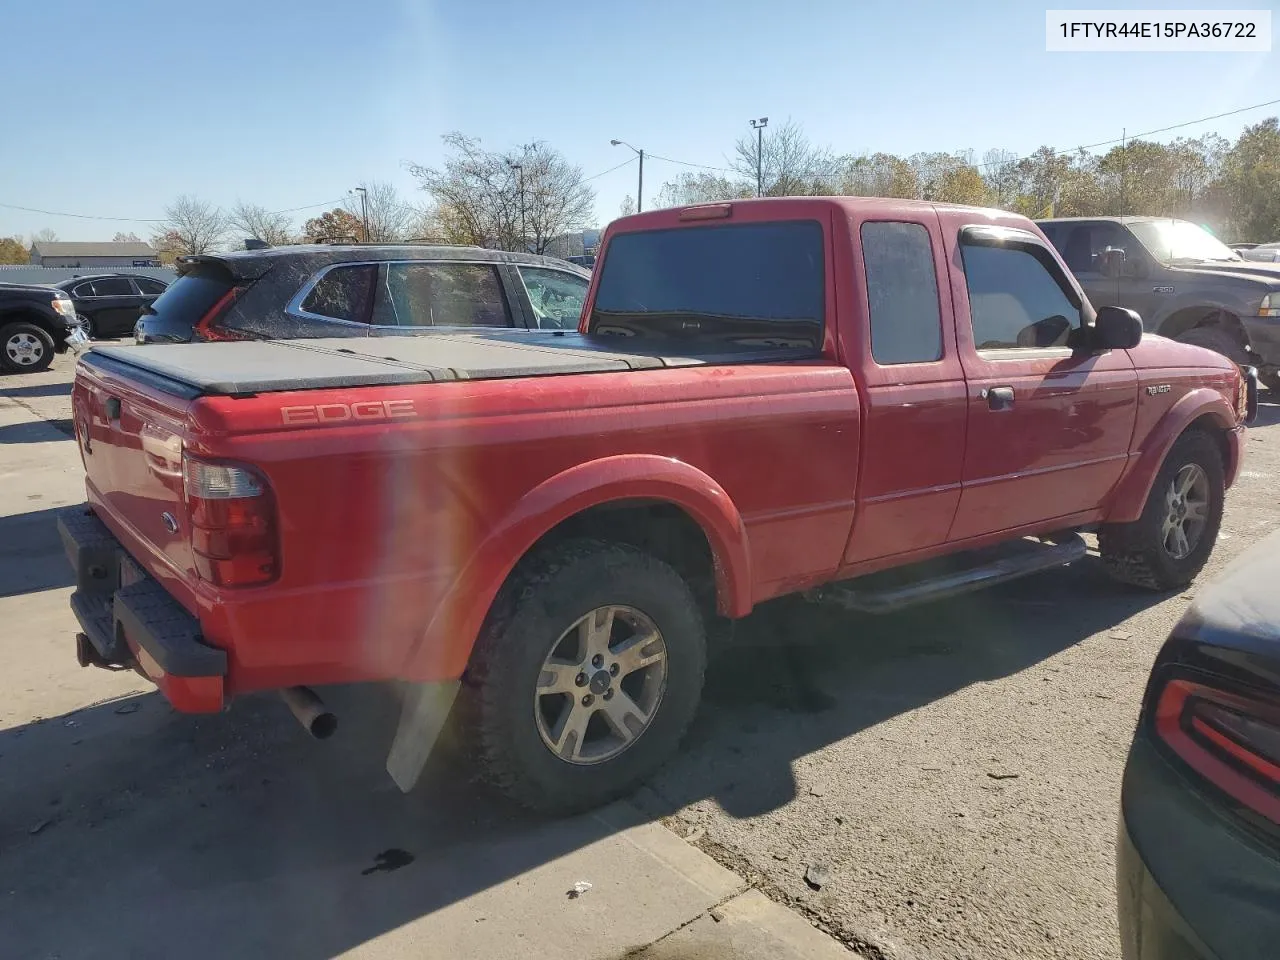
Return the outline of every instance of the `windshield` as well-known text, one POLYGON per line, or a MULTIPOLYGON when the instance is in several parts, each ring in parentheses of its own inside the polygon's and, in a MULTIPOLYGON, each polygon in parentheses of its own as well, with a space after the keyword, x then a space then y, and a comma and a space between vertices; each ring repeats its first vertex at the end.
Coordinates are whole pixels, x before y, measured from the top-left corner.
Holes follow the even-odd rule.
POLYGON ((1201 227, 1191 222, 1173 219, 1129 223, 1129 227, 1148 251, 1160 261, 1169 262, 1181 260, 1210 261, 1236 261, 1241 259, 1236 253, 1201 227))

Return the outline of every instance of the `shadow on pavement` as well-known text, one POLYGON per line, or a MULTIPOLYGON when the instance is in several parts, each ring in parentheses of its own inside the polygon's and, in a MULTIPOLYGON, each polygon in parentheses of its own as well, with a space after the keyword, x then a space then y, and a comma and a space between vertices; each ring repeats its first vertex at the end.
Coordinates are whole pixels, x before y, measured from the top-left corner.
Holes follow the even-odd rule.
POLYGON ((74 585, 74 576, 66 557, 56 525, 57 515, 64 507, 55 507, 14 515, 0 516, 0 598, 74 585))
POLYGON ((31 421, 4 425, 0 425, 0 445, 15 443, 39 443, 48 442, 52 439, 70 439, 74 437, 74 426, 71 418, 32 420, 31 421), (64 435, 60 437, 51 437, 49 431, 50 426, 64 435))
POLYGON ((65 382, 36 384, 16 386, 4 381, 0 381, 0 395, 18 398, 37 398, 63 396, 71 396, 73 382, 69 380, 65 382))
POLYGON ((1269 391, 1260 395, 1257 415, 1255 421, 1251 426, 1256 428, 1274 425, 1280 422, 1280 399, 1270 399, 1277 396, 1269 391))
MULTIPOLYGON (((456 750, 439 750, 420 788, 407 798, 398 793, 382 767, 396 718, 394 700, 380 687, 330 689, 325 695, 341 718, 339 734, 326 744, 308 740, 275 697, 241 698, 224 716, 178 716, 153 692, 0 732, 0 762, 12 775, 0 779, 0 849, 10 882, 0 906, 7 956, 151 956, 180 941, 185 957, 332 956, 601 839, 611 831, 602 818, 589 815, 555 822, 532 817, 471 783, 471 769, 456 750)), ((1093 560, 989 592, 879 619, 788 600, 771 603, 742 623, 708 670, 706 700, 682 753, 635 798, 646 816, 657 818, 709 797, 740 818, 775 809, 797 796, 792 761, 879 722, 975 683, 1017 673, 1132 615, 1161 598, 1111 586, 1093 560)))

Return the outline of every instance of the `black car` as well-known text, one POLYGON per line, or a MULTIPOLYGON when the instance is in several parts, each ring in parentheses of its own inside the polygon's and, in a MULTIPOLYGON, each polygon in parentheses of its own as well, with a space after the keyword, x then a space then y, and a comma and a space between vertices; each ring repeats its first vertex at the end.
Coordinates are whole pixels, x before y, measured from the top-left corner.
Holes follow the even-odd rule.
POLYGON ((0 283, 0 371, 8 373, 36 373, 49 368, 56 353, 64 353, 69 346, 88 341, 82 326, 83 321, 77 316, 72 300, 66 293, 50 285, 0 283))
POLYGON ((53 285, 69 294, 79 315, 85 318, 88 334, 95 339, 132 335, 135 325, 144 309, 166 290, 167 284, 157 279, 143 276, 111 274, 76 277, 53 285))
POLYGON ((408 245, 315 246, 282 247, 179 258, 177 281, 143 314, 135 334, 138 343, 234 339, 248 337, 292 338, 402 335, 444 327, 486 327, 563 330, 576 328, 591 274, 566 262, 550 258, 471 247, 408 245))
POLYGON ((1123 778, 1117 864, 1117 894, 1122 947, 1125 960, 1270 960, 1280 955, 1280 532, 1266 538, 1203 592, 1167 639, 1152 672, 1123 778))

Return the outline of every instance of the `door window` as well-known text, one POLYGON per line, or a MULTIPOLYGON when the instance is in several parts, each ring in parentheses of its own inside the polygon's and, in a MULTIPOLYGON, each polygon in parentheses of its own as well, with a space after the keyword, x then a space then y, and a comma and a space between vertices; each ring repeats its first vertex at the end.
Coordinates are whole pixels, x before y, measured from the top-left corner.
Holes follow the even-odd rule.
POLYGON ((304 312, 328 318, 360 323, 368 322, 369 305, 377 269, 375 264, 336 267, 324 274, 303 301, 300 307, 304 312))
POLYGON ((134 277, 133 280, 143 296, 157 296, 163 293, 166 289, 166 285, 152 278, 142 277, 134 277))
POLYGON ((538 328, 551 329, 576 330, 587 291, 588 280, 562 271, 519 266, 519 273, 531 303, 538 328))
POLYGON ((1068 346, 1072 331, 1080 328, 1082 321, 1079 301, 1069 289, 1047 250, 1015 245, 1006 246, 966 243, 962 246, 964 267, 968 289, 974 342, 978 350, 1058 347, 1068 346))
POLYGON ((72 291, 72 296, 77 299, 82 299, 94 297, 95 295, 93 284, 90 280, 75 286, 72 291))
POLYGON ((99 297, 131 297, 136 295, 128 278, 120 277, 99 278, 93 282, 94 293, 99 297))
POLYGON ((1109 247, 1124 250, 1130 257, 1134 253, 1131 235, 1118 224, 1108 221, 1078 223, 1067 235, 1065 241, 1059 247, 1063 259, 1072 272, 1078 275, 1082 273, 1100 273, 1098 255, 1109 247))
POLYGON ((867 286, 873 360, 880 365, 937 361, 942 355, 941 316, 932 246, 927 229, 920 224, 900 222, 866 222, 860 231, 867 286))
POLYGON ((495 267, 487 264, 469 263, 395 262, 386 264, 384 280, 379 288, 373 323, 386 326, 512 326, 511 317, 495 267))

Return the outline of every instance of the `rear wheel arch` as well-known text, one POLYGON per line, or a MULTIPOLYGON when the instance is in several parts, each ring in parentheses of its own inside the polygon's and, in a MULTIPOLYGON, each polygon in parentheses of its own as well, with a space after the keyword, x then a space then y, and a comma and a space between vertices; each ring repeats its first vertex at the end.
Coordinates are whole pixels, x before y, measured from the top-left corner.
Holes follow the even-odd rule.
POLYGON ((624 455, 578 465, 544 482, 524 496, 503 524, 482 543, 451 586, 438 611, 407 658, 407 676, 457 677, 463 673, 477 638, 502 589, 527 562, 564 540, 586 538, 635 546, 682 573, 708 616, 715 611, 730 617, 742 617, 752 609, 750 559, 745 528, 735 506, 715 481, 693 466, 669 458, 650 455, 624 455), (428 668, 423 661, 435 657, 428 668))

